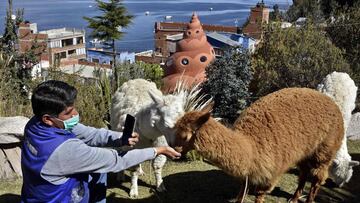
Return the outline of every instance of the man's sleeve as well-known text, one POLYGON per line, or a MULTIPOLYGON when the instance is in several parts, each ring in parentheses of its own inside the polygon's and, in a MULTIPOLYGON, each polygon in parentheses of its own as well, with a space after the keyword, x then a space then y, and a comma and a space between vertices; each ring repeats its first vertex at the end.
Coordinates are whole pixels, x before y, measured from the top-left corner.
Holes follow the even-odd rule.
POLYGON ((156 154, 156 150, 154 148, 136 149, 125 152, 120 155, 118 151, 111 149, 107 149, 89 146, 79 139, 69 139, 58 147, 49 158, 41 170, 41 176, 45 179, 55 184, 60 184, 67 180, 67 176, 80 173, 100 173, 117 172, 151 159, 155 158, 156 154))
POLYGON ((109 130, 103 128, 99 129, 92 127, 86 126, 80 123, 75 126, 74 127, 71 132, 77 136, 77 138, 81 140, 90 146, 105 147, 119 147, 123 144, 121 142, 122 132, 118 132, 109 130))

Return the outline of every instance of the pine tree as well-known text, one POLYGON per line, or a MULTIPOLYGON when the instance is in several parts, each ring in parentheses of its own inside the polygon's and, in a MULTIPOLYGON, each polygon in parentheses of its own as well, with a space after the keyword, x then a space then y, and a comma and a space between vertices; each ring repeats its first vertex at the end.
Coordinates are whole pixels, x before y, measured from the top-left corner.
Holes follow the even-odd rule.
POLYGON ((5 21, 5 27, 4 36, 1 41, 1 51, 6 55, 12 59, 7 67, 12 74, 11 78, 15 80, 15 84, 17 84, 20 89, 24 90, 24 96, 27 96, 28 92, 27 91, 29 82, 32 78, 31 74, 33 66, 39 63, 39 58, 41 54, 44 50, 44 46, 42 46, 35 40, 32 44, 31 48, 24 53, 20 53, 18 49, 18 37, 16 32, 20 23, 24 22, 24 9, 16 9, 16 15, 14 15, 13 9, 12 0, 8 0, 8 6, 7 13, 5 21))
POLYGON ((213 97, 215 103, 214 108, 214 116, 224 118, 230 123, 234 122, 239 115, 240 111, 246 108, 249 103, 250 98, 249 85, 252 78, 252 73, 250 65, 250 55, 248 51, 242 48, 236 47, 238 48, 231 48, 225 51, 224 56, 214 61, 206 70, 206 74, 207 80, 203 83, 203 91, 213 97))
POLYGON ((116 63, 116 59, 115 40, 119 40, 124 34, 120 29, 126 28, 130 24, 133 17, 132 15, 129 15, 121 0, 111 0, 108 2, 104 2, 100 0, 96 0, 98 9, 103 12, 103 16, 95 16, 91 18, 89 17, 85 17, 83 18, 89 22, 88 27, 92 29, 91 37, 108 42, 111 42, 113 50, 113 65, 112 63, 115 79, 115 81, 118 81, 117 77, 117 73, 115 70, 116 63))
POLYGON ((321 8, 322 7, 321 2, 320 0, 293 0, 293 4, 291 5, 286 13, 287 15, 288 21, 292 22, 296 21, 299 17, 305 17, 311 19, 316 22, 319 22, 323 21, 324 17, 323 12, 321 8))
POLYGON ((270 16, 269 17, 271 21, 281 21, 283 17, 282 18, 282 14, 279 8, 279 5, 277 4, 276 3, 273 7, 273 11, 270 12, 270 16))
POLYGON ((5 24, 5 29, 4 34, 2 40, 2 47, 5 52, 12 54, 15 52, 15 44, 17 43, 16 26, 16 19, 13 19, 13 13, 12 0, 8 0, 8 8, 6 13, 5 24))

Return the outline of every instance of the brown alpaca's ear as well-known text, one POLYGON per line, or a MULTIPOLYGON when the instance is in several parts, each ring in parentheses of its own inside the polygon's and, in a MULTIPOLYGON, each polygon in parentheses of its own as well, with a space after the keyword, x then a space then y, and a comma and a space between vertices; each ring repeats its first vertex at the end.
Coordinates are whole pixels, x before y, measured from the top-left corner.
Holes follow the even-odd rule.
POLYGON ((211 112, 207 112, 207 113, 202 114, 195 122, 193 126, 193 130, 197 131, 195 130, 197 130, 205 123, 209 120, 211 114, 209 113, 211 112))

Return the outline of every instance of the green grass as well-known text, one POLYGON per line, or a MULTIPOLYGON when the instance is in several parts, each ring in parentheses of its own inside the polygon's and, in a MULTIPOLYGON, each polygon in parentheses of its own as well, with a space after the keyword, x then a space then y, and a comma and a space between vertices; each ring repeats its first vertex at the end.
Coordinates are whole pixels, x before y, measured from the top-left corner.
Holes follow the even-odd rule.
MULTIPOLYGON (((168 191, 163 193, 158 193, 154 192, 155 178, 150 172, 151 168, 149 162, 145 163, 143 167, 145 175, 140 177, 139 182, 139 199, 130 199, 128 194, 130 186, 130 181, 129 173, 126 172, 126 181, 122 183, 115 181, 115 177, 110 175, 109 182, 109 187, 107 195, 108 202, 137 203, 210 203, 221 203, 234 202, 241 184, 217 168, 205 162, 199 161, 193 161, 189 162, 183 161, 168 161, 164 168, 163 174, 165 183, 168 191)), ((341 202, 345 203, 360 202, 360 167, 355 168, 353 177, 350 182, 341 189, 333 186, 330 182, 322 186, 315 202, 324 203, 336 203, 341 202)), ((266 196, 266 202, 286 202, 295 190, 297 185, 297 171, 293 169, 282 177, 279 183, 272 193, 266 196)), ((21 189, 21 180, 13 180, 0 182, 0 202, 18 202, 21 189)), ((360 161, 360 141, 349 141, 349 150, 354 160, 360 161)), ((245 202, 253 202, 254 198, 251 187, 250 192, 246 198, 245 202)), ((310 188, 307 183, 305 193, 310 188)))

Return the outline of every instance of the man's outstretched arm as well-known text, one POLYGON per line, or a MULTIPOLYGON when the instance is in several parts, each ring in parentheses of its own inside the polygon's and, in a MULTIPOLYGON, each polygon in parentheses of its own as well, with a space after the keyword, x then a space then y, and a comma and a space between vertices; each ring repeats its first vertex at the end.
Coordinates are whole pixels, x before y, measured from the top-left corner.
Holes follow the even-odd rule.
POLYGON ((105 147, 119 147, 123 145, 122 141, 121 143, 122 132, 119 132, 108 130, 104 128, 96 128, 84 125, 80 123, 75 126, 74 127, 71 132, 77 136, 77 138, 81 140, 90 146, 105 147))
POLYGON ((151 159, 155 158, 156 155, 163 154, 172 158, 176 158, 180 157, 180 154, 170 147, 160 147, 154 148, 136 149, 121 153, 115 150, 95 147, 91 147, 78 139, 69 139, 58 147, 49 158, 41 170, 41 174, 43 178, 54 184, 61 184, 68 180, 68 176, 71 175, 81 173, 98 173, 117 172, 151 159))

